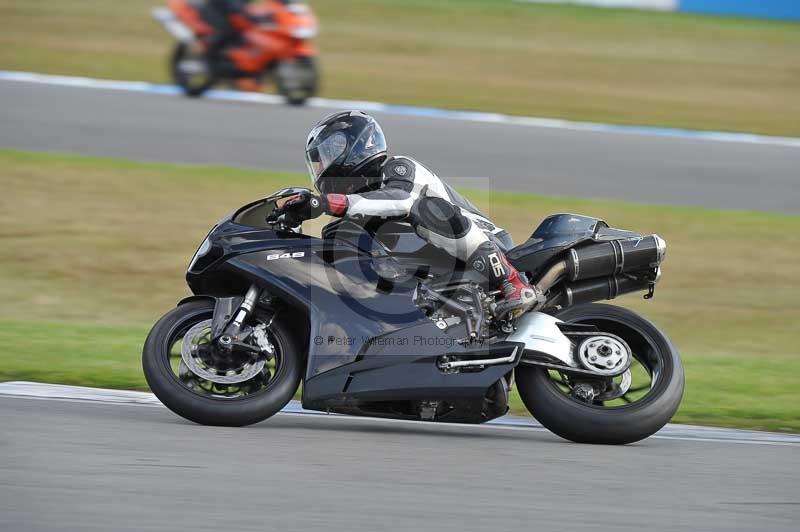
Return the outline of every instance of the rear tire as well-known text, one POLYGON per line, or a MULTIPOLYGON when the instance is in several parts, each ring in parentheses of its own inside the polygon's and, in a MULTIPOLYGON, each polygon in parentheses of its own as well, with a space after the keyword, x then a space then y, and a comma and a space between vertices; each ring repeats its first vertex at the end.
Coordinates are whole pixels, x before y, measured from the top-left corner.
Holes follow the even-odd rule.
POLYGON ((198 55, 192 52, 191 47, 185 43, 178 43, 172 55, 170 62, 170 72, 175 83, 183 90, 184 94, 190 97, 199 97, 217 83, 217 78, 212 72, 211 68, 205 55, 198 55), (206 72, 205 76, 195 79, 181 68, 183 63, 190 60, 200 62, 205 68, 206 72))
POLYGON ((193 422, 205 425, 230 426, 243 426, 255 423, 270 417, 282 409, 291 399, 298 388, 301 378, 301 366, 300 353, 288 327, 276 319, 268 329, 277 342, 282 356, 280 370, 266 388, 250 395, 236 398, 212 398, 192 391, 180 382, 170 366, 170 351, 175 335, 193 324, 211 318, 215 304, 211 301, 194 301, 179 306, 166 314, 155 324, 145 342, 142 361, 145 377, 152 391, 164 405, 177 414, 193 422))
POLYGON ((284 96, 290 105, 303 105, 311 97, 317 95, 319 84, 319 70, 314 57, 299 57, 277 65, 275 72, 275 78, 278 91, 280 95, 284 96))
POLYGON ((621 336, 630 344, 636 354, 635 341, 620 334, 621 330, 636 331, 641 338, 638 345, 649 345, 650 356, 658 356, 660 365, 659 375, 649 392, 640 400, 624 406, 606 407, 583 403, 567 395, 554 384, 545 368, 523 365, 516 367, 516 379, 523 402, 532 415, 551 431, 564 438, 579 443, 608 444, 626 444, 644 439, 661 429, 673 417, 679 406, 684 392, 684 373, 678 353, 667 337, 652 323, 630 310, 606 304, 590 304, 568 308, 556 316, 563 321, 581 323, 602 322, 620 328, 612 332, 621 336))

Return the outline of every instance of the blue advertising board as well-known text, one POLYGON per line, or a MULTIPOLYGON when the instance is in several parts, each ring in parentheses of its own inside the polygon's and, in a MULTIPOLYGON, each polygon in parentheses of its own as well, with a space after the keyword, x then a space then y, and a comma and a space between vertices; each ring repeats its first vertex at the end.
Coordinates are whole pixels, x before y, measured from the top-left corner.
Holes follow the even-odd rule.
POLYGON ((678 0, 678 11, 727 15, 796 20, 800 20, 800 0, 678 0))
POLYGON ((725 15, 792 20, 800 20, 800 0, 513 0, 519 2, 546 3, 559 3, 583 5, 598 7, 629 8, 725 15))

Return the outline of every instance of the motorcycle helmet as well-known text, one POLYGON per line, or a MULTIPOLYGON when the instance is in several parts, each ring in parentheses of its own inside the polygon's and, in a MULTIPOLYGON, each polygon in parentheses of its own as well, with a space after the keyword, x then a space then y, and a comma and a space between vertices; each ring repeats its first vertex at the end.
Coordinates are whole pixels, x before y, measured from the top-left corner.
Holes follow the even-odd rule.
POLYGON ((381 181, 381 167, 387 157, 386 141, 380 126, 374 118, 360 111, 345 111, 330 115, 318 123, 308 135, 305 153, 306 163, 312 183, 323 194, 335 193, 344 194, 358 193, 379 188, 381 181))

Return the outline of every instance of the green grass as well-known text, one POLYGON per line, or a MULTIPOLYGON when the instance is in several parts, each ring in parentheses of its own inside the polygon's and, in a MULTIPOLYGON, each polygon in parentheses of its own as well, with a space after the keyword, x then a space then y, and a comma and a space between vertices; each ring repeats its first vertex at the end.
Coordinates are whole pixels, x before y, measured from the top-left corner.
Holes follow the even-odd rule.
MULTIPOLYGON (((313 5, 321 20, 322 32, 318 40, 324 72, 323 91, 326 96, 586 120, 726 130, 742 130, 781 135, 800 135, 800 24, 760 20, 614 9, 516 3, 504 0, 314 0, 313 5)), ((5 22, 0 37, 0 68, 166 82, 166 59, 171 40, 149 17, 149 9, 160 1, 63 0, 59 2, 0 0, 0 18, 5 22)))
MULTIPOLYGON (((285 185, 306 183, 305 176, 239 169, 142 163, 64 155, 50 155, 0 150, 0 307, 0 380, 30 380, 110 387, 144 389, 139 362, 141 345, 151 324, 188 292, 183 279, 184 267, 211 224, 240 205, 285 185)), ((579 212, 605 217, 612 225, 663 235, 669 245, 664 277, 652 302, 631 294, 617 301, 650 317, 668 333, 681 352, 686 366, 687 384, 685 400, 675 420, 681 422, 800 432, 800 392, 797 388, 800 358, 796 340, 800 309, 800 286, 797 281, 800 217, 765 213, 720 211, 475 191, 467 194, 500 225, 509 228, 517 241, 524 240, 544 216, 553 212, 579 212)), ((514 397, 513 411, 523 411, 518 398, 514 397)))
POLYGON ((23 380, 99 387, 146 390, 147 386, 141 368, 141 348, 148 331, 148 326, 144 324, 136 326, 118 326, 86 323, 0 320, 0 341, 4 347, 2 356, 3 366, 0 370, 0 380, 23 380))

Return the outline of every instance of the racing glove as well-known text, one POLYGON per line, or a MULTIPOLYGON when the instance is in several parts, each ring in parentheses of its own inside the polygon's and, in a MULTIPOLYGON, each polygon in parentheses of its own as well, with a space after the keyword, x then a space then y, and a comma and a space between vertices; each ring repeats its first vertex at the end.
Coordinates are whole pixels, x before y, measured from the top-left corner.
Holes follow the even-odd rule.
POLYGON ((307 220, 316 218, 323 214, 342 217, 347 210, 348 202, 346 195, 340 194, 327 194, 322 196, 318 196, 310 191, 303 191, 287 199, 282 208, 284 212, 284 218, 286 222, 291 225, 298 225, 307 220))

